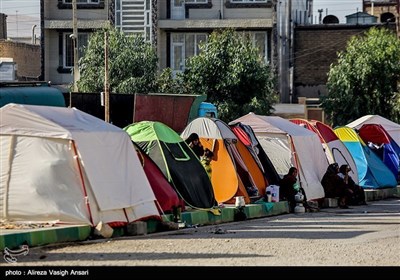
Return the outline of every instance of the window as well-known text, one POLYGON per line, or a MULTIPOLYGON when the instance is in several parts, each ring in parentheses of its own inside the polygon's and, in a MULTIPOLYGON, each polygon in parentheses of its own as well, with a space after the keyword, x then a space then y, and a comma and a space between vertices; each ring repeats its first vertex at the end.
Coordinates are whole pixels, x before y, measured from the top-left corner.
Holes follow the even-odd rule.
POLYGON ((234 3, 265 3, 269 0, 232 0, 229 2, 234 3))
POLYGON ((186 0, 183 2, 188 3, 208 3, 208 0, 186 0))
MULTIPOLYGON (((99 0, 76 0, 77 4, 93 4, 91 3, 98 4, 99 2, 99 0)), ((63 0, 63 3, 68 4, 72 4, 72 0, 63 0)))
POLYGON ((185 67, 185 60, 200 53, 199 44, 207 41, 208 34, 200 33, 172 33, 171 36, 171 64, 170 62, 171 67, 174 72, 183 71, 185 67))
MULTIPOLYGON (((105 0, 76 0, 78 10, 79 9, 104 9, 105 7, 105 0)), ((58 4, 57 5, 58 9, 72 9, 72 0, 58 0, 58 4)), ((56 0, 52 0, 54 1, 56 0)))
MULTIPOLYGON (((73 56, 74 52, 74 43, 71 37, 69 36, 73 33, 64 33, 63 38, 63 68, 72 68, 74 65, 74 60, 73 56)), ((87 45, 89 37, 89 33, 78 33, 78 58, 82 57, 83 55, 83 47, 87 45)))
POLYGON ((264 62, 268 62, 267 45, 267 33, 265 32, 250 32, 250 35, 253 42, 253 45, 258 48, 259 52, 259 54, 263 59, 264 62))

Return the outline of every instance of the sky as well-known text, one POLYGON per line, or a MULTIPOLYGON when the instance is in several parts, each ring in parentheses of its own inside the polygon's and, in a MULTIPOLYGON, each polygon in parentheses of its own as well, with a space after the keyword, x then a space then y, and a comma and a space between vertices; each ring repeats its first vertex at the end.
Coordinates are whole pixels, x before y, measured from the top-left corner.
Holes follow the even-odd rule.
POLYGON ((339 23, 346 23, 346 16, 352 14, 359 12, 362 12, 362 0, 314 0, 313 3, 313 17, 314 15, 313 22, 318 24, 319 19, 319 15, 318 10, 323 10, 322 15, 322 19, 328 15, 335 15, 339 19, 339 23))
POLYGON ((37 37, 40 37, 40 0, 0 0, 0 13, 7 14, 7 36, 11 38, 14 37, 32 37, 32 26, 36 24, 35 33, 37 37))

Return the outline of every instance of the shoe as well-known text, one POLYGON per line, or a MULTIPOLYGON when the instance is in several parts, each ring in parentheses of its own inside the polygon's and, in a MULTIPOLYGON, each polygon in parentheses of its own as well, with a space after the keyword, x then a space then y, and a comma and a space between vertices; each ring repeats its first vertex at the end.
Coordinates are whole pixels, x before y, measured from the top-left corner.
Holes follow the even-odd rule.
POLYGON ((358 204, 360 205, 369 205, 364 201, 363 201, 358 204))
POLYGON ((346 205, 339 205, 339 208, 344 209, 348 209, 350 208, 346 205))

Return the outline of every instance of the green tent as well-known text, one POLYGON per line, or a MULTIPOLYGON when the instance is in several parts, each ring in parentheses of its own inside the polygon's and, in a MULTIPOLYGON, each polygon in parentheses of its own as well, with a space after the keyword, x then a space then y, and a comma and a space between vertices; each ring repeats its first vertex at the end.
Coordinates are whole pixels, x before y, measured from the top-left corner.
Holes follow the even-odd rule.
POLYGON ((130 125, 124 128, 134 142, 140 146, 150 157, 156 163, 173 186, 180 197, 191 207, 204 209, 211 208, 216 204, 211 182, 204 168, 196 156, 190 148, 180 136, 176 132, 166 125, 160 122, 150 121, 142 121, 130 125))

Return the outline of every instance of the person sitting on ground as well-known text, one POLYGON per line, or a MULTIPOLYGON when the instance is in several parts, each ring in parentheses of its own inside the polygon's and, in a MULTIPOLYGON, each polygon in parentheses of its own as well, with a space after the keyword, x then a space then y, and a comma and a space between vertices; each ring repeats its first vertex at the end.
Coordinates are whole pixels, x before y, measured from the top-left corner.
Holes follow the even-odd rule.
POLYGON ((351 168, 346 164, 342 164, 339 169, 340 173, 338 175, 341 177, 348 188, 353 191, 352 197, 351 195, 348 205, 367 205, 365 198, 365 194, 364 190, 361 186, 357 185, 349 174, 351 170, 351 168))
POLYGON ((204 154, 201 158, 201 162, 207 173, 211 181, 212 171, 211 162, 214 155, 212 151, 207 148, 204 150, 204 154))
POLYGON ((326 198, 334 198, 339 197, 339 207, 345 209, 349 208, 347 204, 353 193, 344 182, 342 178, 338 175, 339 171, 339 165, 336 163, 331 163, 328 167, 321 181, 321 183, 324 189, 326 198))
POLYGON ((288 201, 291 212, 293 212, 296 205, 295 196, 297 194, 298 190, 295 189, 295 185, 297 184, 297 179, 298 171, 296 167, 290 167, 288 173, 284 175, 279 184, 280 185, 280 189, 279 191, 280 195, 280 199, 288 201))
POLYGON ((185 141, 188 145, 191 148, 198 158, 199 160, 204 153, 204 149, 200 141, 199 137, 197 133, 193 133, 189 135, 189 136, 185 141))

